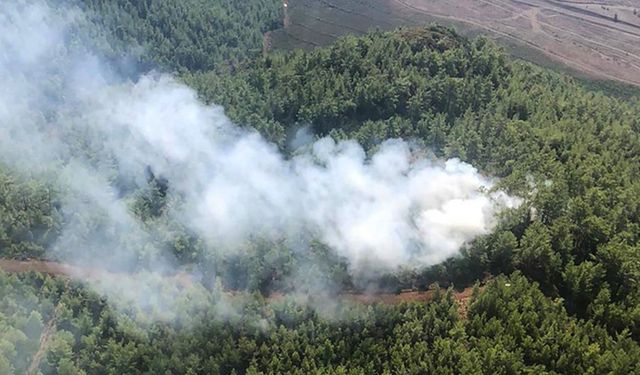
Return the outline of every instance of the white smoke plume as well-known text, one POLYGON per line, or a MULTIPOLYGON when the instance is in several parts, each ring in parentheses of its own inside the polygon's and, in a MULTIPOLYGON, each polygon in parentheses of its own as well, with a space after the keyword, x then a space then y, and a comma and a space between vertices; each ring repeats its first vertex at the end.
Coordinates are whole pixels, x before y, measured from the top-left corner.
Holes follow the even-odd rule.
POLYGON ((348 260, 352 273, 367 269, 391 271, 401 266, 414 268, 435 264, 457 253, 463 244, 492 230, 498 210, 519 205, 519 200, 492 190, 494 182, 466 163, 456 160, 417 159, 409 144, 401 140, 388 140, 370 159, 355 141, 337 142, 326 137, 298 150, 292 157, 286 157, 255 132, 231 124, 221 107, 203 105, 193 90, 167 75, 149 74, 132 83, 118 77, 96 57, 73 44, 69 26, 83 15, 69 7, 54 9, 40 1, 4 1, 0 11, 0 160, 13 168, 56 181, 63 190, 62 212, 65 218, 64 231, 51 251, 69 262, 113 265, 124 268, 140 256, 155 259, 162 254, 147 241, 154 231, 140 223, 130 212, 129 203, 114 187, 114 181, 123 176, 138 186, 144 186, 146 167, 167 179, 172 194, 181 198, 168 214, 202 236, 210 247, 231 252, 245 240, 258 236, 279 238, 302 233, 322 241, 348 260))

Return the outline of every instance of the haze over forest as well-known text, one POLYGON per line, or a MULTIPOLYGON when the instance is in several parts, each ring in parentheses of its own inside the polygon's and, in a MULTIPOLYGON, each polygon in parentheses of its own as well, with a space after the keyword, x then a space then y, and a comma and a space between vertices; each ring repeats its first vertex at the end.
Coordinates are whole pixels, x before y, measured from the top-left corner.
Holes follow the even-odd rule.
MULTIPOLYGON (((138 0, 17 0, 0 6, 0 345, 0 374, 133 374, 138 373, 207 374, 308 373, 329 374, 517 374, 640 373, 640 255, 637 242, 640 234, 640 88, 550 70, 512 56, 513 48, 484 37, 468 38, 445 26, 415 22, 408 26, 347 33, 314 48, 273 48, 283 33, 295 39, 305 2, 192 0, 154 2, 138 0)), ((363 14, 351 12, 353 18, 335 19, 348 25, 363 14)))

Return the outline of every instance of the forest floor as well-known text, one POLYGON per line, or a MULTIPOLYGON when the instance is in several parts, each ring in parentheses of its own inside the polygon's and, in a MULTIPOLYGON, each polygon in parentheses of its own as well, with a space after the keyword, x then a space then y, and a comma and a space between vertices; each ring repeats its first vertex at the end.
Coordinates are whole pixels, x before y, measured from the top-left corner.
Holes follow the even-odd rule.
MULTIPOLYGON (((128 274, 120 274, 94 268, 82 268, 61 263, 48 261, 32 260, 21 261, 6 259, 0 259, 0 270, 9 273, 20 273, 31 272, 42 273, 54 276, 80 280, 96 281, 108 279, 112 280, 128 276, 128 274)), ((425 291, 405 291, 397 293, 362 293, 346 292, 339 295, 339 299, 365 304, 381 303, 386 304, 397 304, 405 302, 428 302, 434 298, 435 290, 425 291)), ((458 304, 461 316, 466 316, 467 305, 474 289, 470 287, 460 291, 454 291, 454 297, 458 304)), ((193 281, 187 273, 177 273, 172 275, 167 275, 166 278, 178 283, 183 287, 190 287, 193 281)), ((267 300, 274 302, 284 299, 287 294, 275 292, 267 296, 267 300)), ((234 295, 237 292, 229 292, 234 295)))
POLYGON ((270 48, 277 49, 310 48, 329 44, 338 37, 347 34, 362 34, 371 29, 392 29, 399 26, 419 26, 435 22, 454 27, 461 33, 468 36, 483 34, 502 42, 512 54, 539 64, 568 71, 584 78, 613 80, 640 86, 640 0, 605 0, 599 1, 565 0, 289 0, 285 10, 287 25, 282 29, 271 32, 269 36, 270 48))

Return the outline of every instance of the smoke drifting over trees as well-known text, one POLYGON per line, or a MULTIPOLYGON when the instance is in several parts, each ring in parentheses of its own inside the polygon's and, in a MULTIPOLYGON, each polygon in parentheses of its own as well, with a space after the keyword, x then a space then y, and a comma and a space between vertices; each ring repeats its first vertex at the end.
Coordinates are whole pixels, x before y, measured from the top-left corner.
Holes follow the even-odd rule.
POLYGON ((163 195, 169 191, 163 215, 197 233, 212 250, 232 252, 252 238, 296 238, 301 247, 309 239, 319 239, 347 261, 352 275, 432 265, 454 255, 464 243, 492 230, 499 210, 519 205, 519 201, 499 191, 492 191, 493 182, 471 166, 456 159, 445 161, 416 157, 421 154, 404 140, 386 140, 371 157, 355 142, 324 138, 301 147, 287 157, 257 133, 231 123, 221 107, 203 105, 194 91, 170 76, 156 73, 144 75, 133 82, 118 76, 94 54, 85 48, 73 30, 85 20, 76 8, 52 8, 43 3, 29 1, 3 5, 0 26, 0 69, 3 73, 0 91, 0 159, 12 168, 49 181, 58 188, 64 227, 51 249, 55 257, 70 262, 130 271, 142 258, 151 269, 170 267, 163 259, 166 252, 151 239, 164 229, 158 221, 142 223, 131 211, 133 192, 161 176, 163 195))
POLYGON ((494 43, 483 38, 468 40, 440 26, 347 36, 328 47, 259 56, 260 32, 278 24, 278 0, 164 0, 77 0, 78 8, 58 0, 3 1, 0 14, 0 374, 47 373, 187 374, 327 373, 354 374, 640 373, 640 245, 640 101, 618 99, 587 89, 569 77, 510 58, 494 43), (121 61, 151 61, 178 74, 147 73, 149 66, 123 64, 117 56, 133 42, 133 53, 121 61), (444 292, 433 284, 458 288, 444 292), (389 294, 409 287, 414 292, 389 294))

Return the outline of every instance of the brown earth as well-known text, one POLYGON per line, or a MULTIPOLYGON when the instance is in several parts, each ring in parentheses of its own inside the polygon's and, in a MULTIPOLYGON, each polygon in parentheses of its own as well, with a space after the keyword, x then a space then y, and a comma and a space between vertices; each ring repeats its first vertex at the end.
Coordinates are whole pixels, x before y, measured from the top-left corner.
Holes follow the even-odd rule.
MULTIPOLYGON (((22 261, 6 259, 0 259, 0 270, 9 273, 20 273, 33 272, 46 274, 52 276, 61 277, 69 279, 92 281, 116 281, 124 277, 130 277, 136 275, 110 272, 103 269, 87 267, 78 267, 61 263, 49 261, 32 260, 22 261)), ((185 273, 177 273, 173 275, 166 275, 165 279, 174 279, 176 283, 185 288, 191 287, 193 282, 190 276, 185 273)))
MULTIPOLYGON (((129 276, 125 274, 119 274, 93 268, 81 268, 56 262, 33 260, 21 261, 4 259, 0 259, 0 270, 9 273, 18 273, 35 272, 63 278, 97 281, 107 278, 111 280, 129 276)), ((344 293, 337 297, 348 301, 366 304, 380 303, 385 304, 397 304, 405 302, 416 302, 427 303, 433 299, 435 291, 405 291, 397 294, 385 293, 373 293, 369 294, 357 293, 344 293)), ((60 302, 56 307, 51 317, 43 329, 39 342, 39 347, 33 357, 25 374, 30 375, 38 373, 41 361, 45 358, 49 347, 49 343, 56 331, 56 323, 61 305, 60 302)), ((458 305, 458 312, 464 320, 467 315, 468 304, 473 292, 473 288, 467 288, 460 292, 454 292, 454 298, 458 305)), ((184 287, 190 287, 193 281, 188 274, 178 272, 178 274, 166 276, 172 279, 184 287)), ((285 298, 287 294, 279 293, 273 293, 266 299, 271 302, 276 302, 285 298)), ((230 295, 238 294, 238 292, 230 291, 230 295)))
MULTIPOLYGON (((34 272, 47 274, 53 276, 71 279, 94 281, 111 280, 132 276, 127 274, 120 274, 94 268, 82 268, 56 262, 33 260, 21 261, 4 259, 0 259, 0 270, 9 273, 17 273, 34 272)), ((433 299, 435 291, 431 290, 426 291, 405 291, 398 293, 342 293, 338 298, 354 302, 365 304, 381 303, 386 304, 398 304, 404 302, 428 302, 433 299)), ((454 297, 458 303, 461 316, 466 316, 467 305, 472 293, 473 288, 467 288, 460 292, 454 292, 454 297)), ((193 281, 187 273, 178 273, 173 275, 167 275, 166 278, 171 279, 178 283, 183 287, 187 288, 191 286, 193 281)), ((281 300, 287 296, 282 293, 272 293, 266 299, 273 302, 281 300)), ((229 295, 238 294, 230 290, 229 295)), ((56 321, 52 319, 51 323, 56 321)))
POLYGON ((640 0, 608 0, 600 2, 572 0, 289 0, 286 9, 287 24, 284 29, 274 31, 270 36, 272 49, 310 48, 328 44, 340 36, 347 34, 362 34, 373 28, 390 29, 400 26, 419 26, 434 22, 456 27, 460 33, 470 36, 484 34, 502 42, 515 55, 544 65, 563 66, 572 72, 590 78, 615 80, 629 84, 640 85, 640 0))
MULTIPOLYGON (((385 304, 397 304, 405 302, 420 302, 425 303, 430 301, 433 299, 435 292, 431 290, 427 291, 411 291, 394 294, 381 293, 369 294, 362 294, 348 293, 343 295, 346 299, 364 304, 382 303, 385 304)), ((461 317, 466 318, 468 304, 473 292, 473 288, 469 287, 460 292, 454 292, 453 296, 458 305, 458 311, 461 317)))

